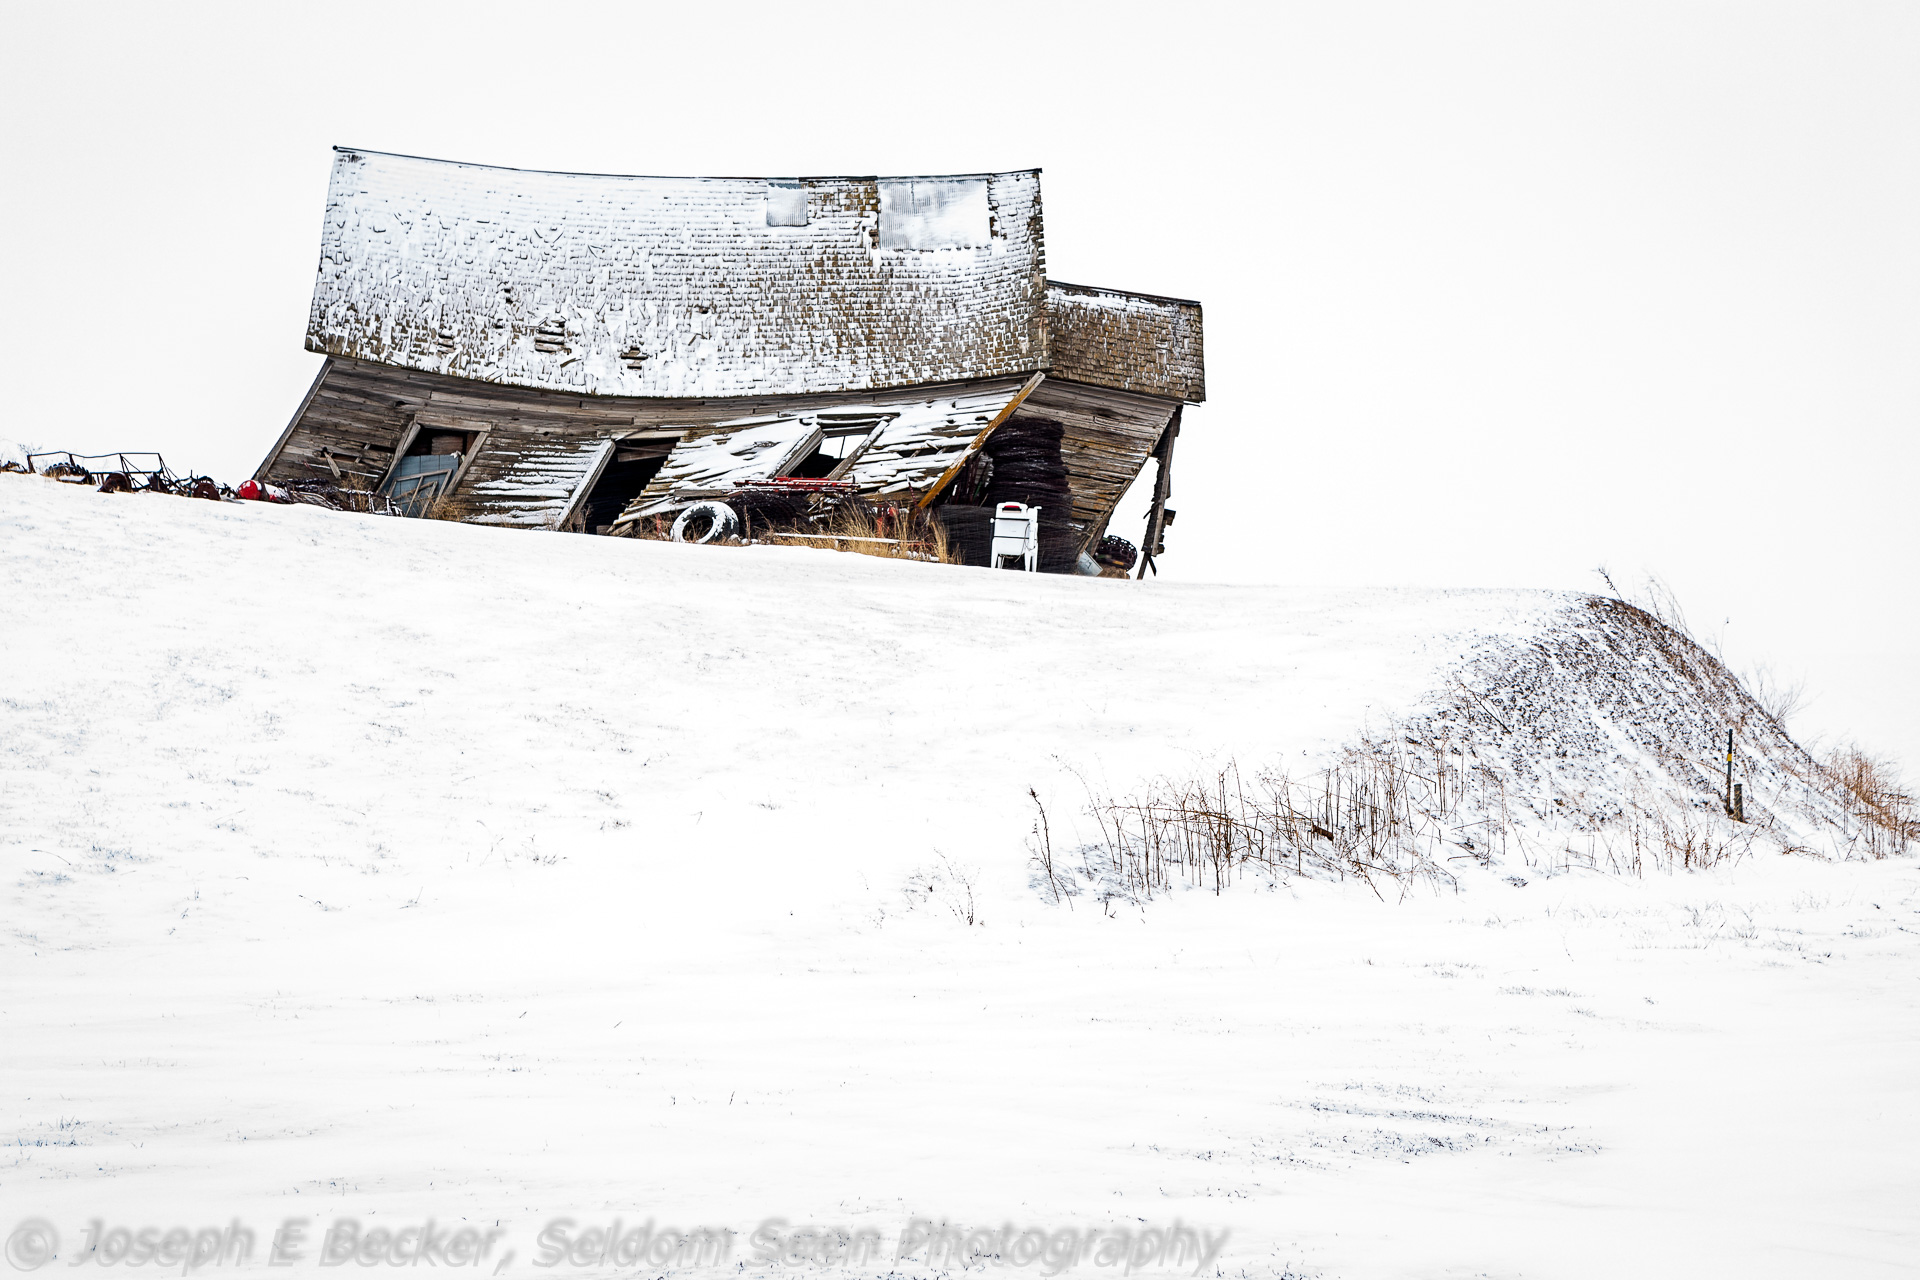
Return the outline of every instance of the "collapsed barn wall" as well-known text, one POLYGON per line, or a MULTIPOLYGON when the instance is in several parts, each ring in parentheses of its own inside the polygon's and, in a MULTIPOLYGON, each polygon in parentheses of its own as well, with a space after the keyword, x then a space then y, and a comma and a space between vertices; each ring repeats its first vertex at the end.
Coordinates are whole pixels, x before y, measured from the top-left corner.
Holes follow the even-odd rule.
POLYGON ((1118 502, 1138 476, 1179 406, 1179 401, 1049 377, 1021 407, 1025 412, 1059 421, 1064 429, 1061 448, 1072 491, 1071 519, 1092 533, 1104 528, 1118 502))
MULTIPOLYGON (((463 433, 472 443, 471 455, 453 490, 462 519, 522 527, 558 527, 572 495, 597 460, 592 446, 609 438, 624 446, 722 434, 724 423, 754 419, 848 424, 865 413, 886 421, 865 454, 854 460, 849 477, 876 495, 920 497, 947 473, 984 428, 1028 385, 1017 377, 915 388, 911 397, 844 392, 802 397, 674 399, 580 396, 462 379, 354 360, 329 359, 298 414, 254 478, 275 483, 336 479, 362 488, 379 484, 399 452, 422 432, 463 433)), ((1063 430, 1060 446, 1071 492, 1070 509, 1059 512, 1087 538, 1100 529, 1145 462, 1178 403, 1151 396, 1050 378, 1039 381, 1021 403, 1019 411, 1059 422, 1063 430)), ((652 503, 672 488, 665 468, 646 492, 652 503)))
POLYGON ((623 526, 646 517, 674 512, 700 500, 724 497, 740 485, 793 475, 831 439, 846 450, 820 477, 851 484, 861 496, 916 501, 935 491, 1020 401, 1038 380, 996 379, 934 394, 921 390, 910 398, 894 396, 831 406, 794 400, 773 413, 743 414, 715 426, 691 428, 657 477, 618 520, 623 526))
MULTIPOLYGON (((474 443, 474 454, 453 490, 463 519, 528 527, 550 527, 563 511, 552 490, 568 474, 585 477, 588 445, 611 439, 623 447, 688 434, 742 418, 845 411, 871 405, 873 397, 856 391, 807 396, 678 399, 582 396, 468 380, 354 360, 330 359, 292 422, 254 477, 282 484, 306 480, 339 481, 362 488, 377 485, 409 442, 424 430, 465 433, 474 443)), ((1012 377, 973 384, 945 384, 916 388, 903 406, 956 405, 953 433, 971 437, 987 419, 1025 384, 1012 377)), ((930 459, 894 458, 894 471, 911 480, 942 473, 930 459)), ((916 442, 930 452, 947 446, 941 441, 916 442)), ((876 475, 886 457, 874 455, 876 475)))

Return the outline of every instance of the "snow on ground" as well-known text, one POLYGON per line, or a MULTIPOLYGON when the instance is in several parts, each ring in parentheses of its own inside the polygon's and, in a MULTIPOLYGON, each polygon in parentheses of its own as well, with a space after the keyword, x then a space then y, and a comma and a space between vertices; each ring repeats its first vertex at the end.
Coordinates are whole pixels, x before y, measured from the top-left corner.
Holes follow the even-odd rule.
POLYGON ((1710 874, 1631 881, 1577 873, 1509 885, 1503 869, 1467 872, 1460 891, 1382 902, 1351 884, 1183 893, 1144 908, 1051 907, 1030 886, 1031 785, 1066 842, 1084 775, 1112 788, 1220 758, 1305 764, 1417 707, 1476 643, 1549 629, 1565 598, 1536 592, 1331 591, 1027 577, 791 549, 698 548, 81 490, 0 475, 0 957, 0 1231, 37 1216, 58 1228, 64 1267, 90 1218, 137 1227, 312 1222, 499 1224, 488 1270, 531 1271, 552 1219, 733 1228, 749 1273, 767 1272, 746 1239, 766 1219, 880 1231, 883 1272, 911 1219, 1044 1229, 1191 1227, 1231 1233, 1208 1274, 1350 1276, 1909 1275, 1920 1256, 1920 880, 1911 861, 1839 864, 1780 857, 1710 874))

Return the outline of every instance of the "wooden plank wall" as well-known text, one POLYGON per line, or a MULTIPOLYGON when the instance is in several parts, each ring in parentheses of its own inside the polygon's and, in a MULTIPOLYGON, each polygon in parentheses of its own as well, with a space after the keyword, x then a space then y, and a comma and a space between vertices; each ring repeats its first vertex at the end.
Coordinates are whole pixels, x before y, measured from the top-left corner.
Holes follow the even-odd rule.
POLYGON ((1048 378, 1013 416, 1015 420, 1025 416, 1051 418, 1063 425, 1062 453, 1073 497, 1072 519, 1086 527, 1089 539, 1100 535, 1120 499, 1142 470, 1180 401, 1048 378))
MULTIPOLYGON (((330 450, 341 471, 370 485, 384 476, 407 429, 415 421, 488 431, 480 452, 458 485, 457 495, 469 499, 475 520, 522 526, 537 512, 548 511, 553 489, 581 451, 574 445, 644 431, 708 426, 753 414, 871 404, 877 400, 903 398, 901 393, 848 392, 817 396, 666 400, 577 396, 483 383, 337 358, 331 363, 300 419, 261 470, 270 481, 332 478, 322 450, 330 450), (527 454, 524 467, 512 459, 527 454)), ((1171 400, 1049 377, 1016 413, 1055 418, 1066 428, 1062 449, 1073 493, 1072 519, 1096 534, 1147 460, 1178 403, 1171 400)), ((915 388, 915 396, 928 401, 1019 385, 1017 379, 915 388)))
POLYGON ((490 432, 457 489, 456 500, 462 509, 461 518, 470 522, 533 529, 555 529, 569 508, 575 493, 599 461, 605 435, 565 434, 497 428, 490 432))
POLYGON ((368 485, 378 481, 392 465, 392 454, 411 419, 427 403, 428 391, 399 380, 389 385, 355 376, 350 362, 332 360, 291 431, 257 473, 264 479, 277 482, 312 479, 331 479, 333 472, 325 458, 330 452, 337 467, 350 478, 368 485))
POLYGON ((1195 403, 1205 401, 1203 317, 1199 302, 1048 281, 1048 311, 1053 375, 1064 379, 1195 403))
POLYGON ((476 521, 519 525, 545 502, 569 453, 566 444, 644 432, 701 427, 756 414, 872 404, 876 399, 918 398, 930 401, 1020 385, 1019 377, 979 383, 948 383, 882 393, 856 391, 805 396, 680 399, 588 397, 472 381, 337 357, 330 363, 299 419, 259 470, 263 478, 277 482, 333 478, 325 452, 348 477, 371 486, 384 476, 413 421, 488 433, 479 454, 460 481, 455 496, 468 498, 476 521), (532 449, 539 455, 515 472, 510 455, 532 449), (512 499, 507 489, 513 476, 524 475, 525 496, 512 499))

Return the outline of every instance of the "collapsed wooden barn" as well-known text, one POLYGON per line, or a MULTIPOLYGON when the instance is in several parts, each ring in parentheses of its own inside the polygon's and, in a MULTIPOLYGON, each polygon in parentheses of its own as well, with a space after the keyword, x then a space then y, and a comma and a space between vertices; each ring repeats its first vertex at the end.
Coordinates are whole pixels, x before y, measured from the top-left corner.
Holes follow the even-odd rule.
POLYGON ((758 179, 625 177, 524 171, 336 148, 306 345, 327 361, 254 479, 278 484, 323 481, 381 493, 392 509, 494 525, 600 533, 631 532, 702 501, 825 487, 936 514, 963 545, 993 501, 1041 506, 1041 569, 1065 571, 1104 535, 1117 503, 1151 457, 1161 468, 1145 547, 1155 550, 1182 406, 1204 400, 1202 321, 1199 303, 1046 280, 1039 170, 939 177, 758 179))

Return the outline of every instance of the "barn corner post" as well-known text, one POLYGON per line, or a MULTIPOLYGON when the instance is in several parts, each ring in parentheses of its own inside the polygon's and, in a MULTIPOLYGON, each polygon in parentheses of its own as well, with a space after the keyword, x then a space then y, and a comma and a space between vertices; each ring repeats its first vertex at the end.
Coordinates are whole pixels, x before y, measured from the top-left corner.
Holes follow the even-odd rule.
POLYGON ((1170 494, 1170 468, 1175 438, 1179 433, 1184 405, 1175 407, 1154 454, 1157 461, 1153 501, 1147 519, 1147 528, 1135 580, 1143 580, 1149 568, 1157 575, 1155 556, 1165 551, 1162 542, 1166 502, 1170 494))

